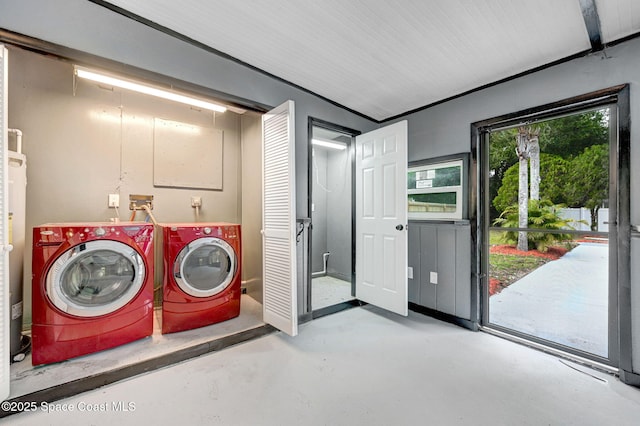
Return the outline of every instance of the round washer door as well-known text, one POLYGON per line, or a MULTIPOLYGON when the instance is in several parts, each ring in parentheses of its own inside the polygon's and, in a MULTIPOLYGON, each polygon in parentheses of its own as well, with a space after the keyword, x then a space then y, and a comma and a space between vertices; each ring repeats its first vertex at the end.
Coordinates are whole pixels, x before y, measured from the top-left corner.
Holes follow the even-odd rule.
POLYGON ((176 282, 182 291, 189 295, 196 297, 209 297, 220 293, 230 285, 236 273, 236 255, 232 247, 226 241, 216 238, 208 237, 195 240, 183 248, 178 255, 173 266, 173 274, 176 282))
POLYGON ((49 299, 57 308, 71 315, 82 317, 93 317, 109 314, 121 308, 133 300, 143 286, 146 273, 143 259, 134 248, 121 242, 106 240, 84 242, 69 249, 56 259, 46 276, 46 288, 49 299))

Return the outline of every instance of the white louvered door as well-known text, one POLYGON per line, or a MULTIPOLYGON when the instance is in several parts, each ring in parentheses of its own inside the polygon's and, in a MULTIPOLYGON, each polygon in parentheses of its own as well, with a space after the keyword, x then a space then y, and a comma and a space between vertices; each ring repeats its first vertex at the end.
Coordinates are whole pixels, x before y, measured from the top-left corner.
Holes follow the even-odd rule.
POLYGON ((295 212, 294 121, 294 101, 288 101, 263 116, 262 124, 263 136, 263 311, 263 321, 292 336, 298 335, 296 270, 295 212))
POLYGON ((8 149, 8 125, 7 121, 8 97, 8 50, 0 43, 0 248, 0 356, 0 400, 8 399, 10 392, 9 386, 10 380, 10 326, 9 307, 10 303, 9 264, 9 254, 10 248, 8 230, 8 149))

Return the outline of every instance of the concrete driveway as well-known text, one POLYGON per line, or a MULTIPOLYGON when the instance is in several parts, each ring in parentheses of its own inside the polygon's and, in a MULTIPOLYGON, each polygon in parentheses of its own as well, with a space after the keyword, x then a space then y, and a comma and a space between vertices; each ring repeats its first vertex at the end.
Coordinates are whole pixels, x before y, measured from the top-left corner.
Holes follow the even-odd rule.
POLYGON ((490 323, 498 325, 584 351, 606 357, 608 352, 608 244, 582 243, 561 258, 547 263, 490 298, 490 323))

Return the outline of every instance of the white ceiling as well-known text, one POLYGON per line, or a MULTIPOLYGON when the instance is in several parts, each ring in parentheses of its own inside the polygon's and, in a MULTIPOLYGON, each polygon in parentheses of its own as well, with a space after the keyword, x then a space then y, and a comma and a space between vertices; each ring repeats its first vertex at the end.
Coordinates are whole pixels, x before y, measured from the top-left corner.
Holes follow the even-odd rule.
MULTIPOLYGON (((108 0, 112 4, 206 45, 376 120, 383 120, 445 99, 590 49, 591 45, 581 8, 588 0, 273 0, 266 1, 253 0, 108 0)), ((602 43, 606 43, 640 32, 640 0, 595 0, 601 24, 602 43)))

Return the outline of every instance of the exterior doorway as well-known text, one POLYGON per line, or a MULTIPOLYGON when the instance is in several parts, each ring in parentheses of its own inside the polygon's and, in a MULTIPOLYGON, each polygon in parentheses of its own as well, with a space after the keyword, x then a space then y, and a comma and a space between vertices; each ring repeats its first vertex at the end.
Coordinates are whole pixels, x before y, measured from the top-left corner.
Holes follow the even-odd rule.
POLYGON ((629 278, 628 229, 629 212, 624 200, 629 199, 628 172, 628 134, 624 132, 625 85, 473 125, 479 189, 477 240, 476 250, 481 288, 480 297, 483 329, 615 368, 630 352, 630 342, 622 332, 630 322, 628 302, 619 290, 629 278))
POLYGON ((489 137, 489 156, 491 160, 489 175, 490 198, 489 215, 489 294, 488 313, 489 323, 547 340, 604 358, 608 358, 609 264, 609 194, 610 108, 605 107, 544 121, 533 125, 521 126, 492 132, 489 137), (525 217, 519 210, 519 200, 528 204, 525 217), (516 228, 525 230, 502 231, 503 228, 516 228), (519 192, 519 181, 525 185, 519 192))

